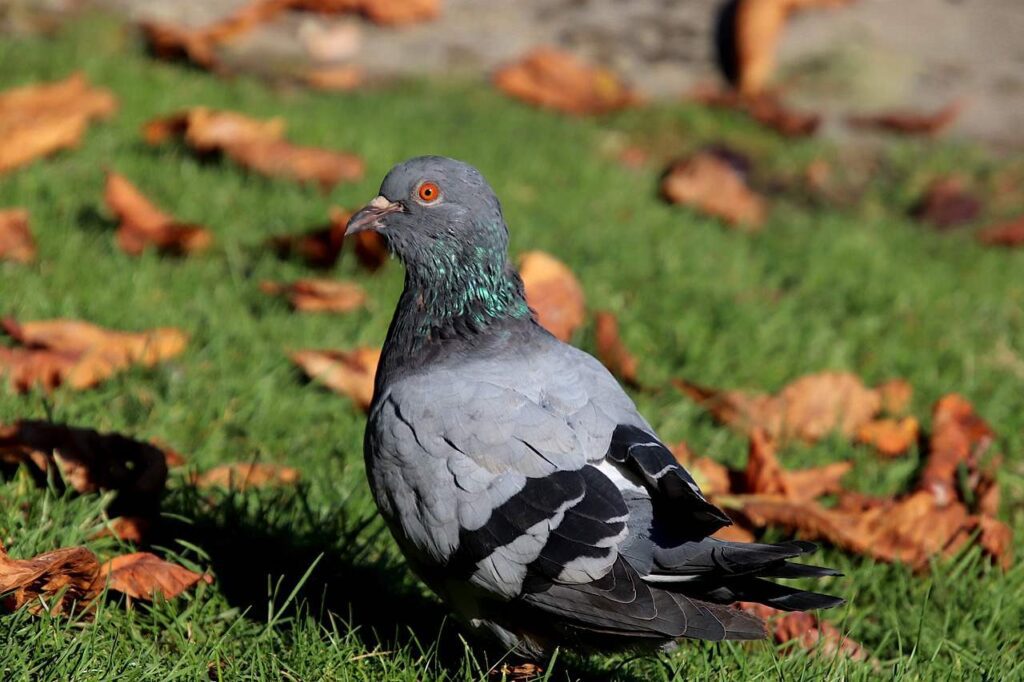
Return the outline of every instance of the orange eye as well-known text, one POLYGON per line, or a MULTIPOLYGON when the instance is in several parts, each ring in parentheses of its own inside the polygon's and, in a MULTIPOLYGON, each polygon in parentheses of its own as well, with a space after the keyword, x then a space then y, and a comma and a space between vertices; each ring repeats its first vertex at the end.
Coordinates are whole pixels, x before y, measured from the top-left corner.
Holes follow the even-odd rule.
POLYGON ((440 196, 440 189, 434 182, 425 182, 418 188, 418 196, 423 202, 430 203, 436 201, 440 196))

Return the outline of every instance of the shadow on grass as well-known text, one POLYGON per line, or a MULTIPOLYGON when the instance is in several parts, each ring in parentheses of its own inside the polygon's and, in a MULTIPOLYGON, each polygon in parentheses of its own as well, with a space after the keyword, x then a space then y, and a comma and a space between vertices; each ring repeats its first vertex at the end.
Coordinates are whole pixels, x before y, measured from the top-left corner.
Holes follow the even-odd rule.
MULTIPOLYGON (((247 492, 201 491, 187 487, 171 492, 163 503, 164 518, 152 537, 152 544, 173 547, 192 545, 205 552, 220 589, 232 605, 244 610, 250 619, 265 623, 270 616, 294 615, 300 608, 326 624, 332 614, 350 624, 367 649, 431 651, 438 664, 455 676, 465 669, 464 638, 471 643, 477 662, 484 667, 507 658, 503 650, 476 639, 461 627, 441 603, 425 596, 401 559, 380 551, 388 531, 375 512, 355 516, 341 508, 314 510, 308 504, 304 488, 268 489, 247 492), (297 586, 296 596, 283 611, 276 611, 297 586)), ((596 664, 584 658, 560 656, 552 679, 641 680, 620 669, 612 675, 597 668, 596 664)))

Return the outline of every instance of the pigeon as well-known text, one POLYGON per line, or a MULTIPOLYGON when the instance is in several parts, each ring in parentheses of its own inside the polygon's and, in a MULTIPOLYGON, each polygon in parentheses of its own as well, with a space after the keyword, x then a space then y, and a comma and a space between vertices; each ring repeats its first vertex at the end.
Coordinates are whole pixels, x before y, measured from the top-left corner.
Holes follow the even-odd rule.
POLYGON ((405 283, 382 350, 363 443, 367 475, 376 504, 411 568, 473 632, 494 638, 509 652, 537 660, 561 647, 587 651, 671 648, 681 639, 755 639, 766 637, 764 621, 732 605, 740 600, 796 611, 838 606, 841 598, 780 585, 770 578, 813 578, 841 575, 834 570, 789 561, 816 549, 808 542, 769 544, 729 542, 709 537, 731 520, 708 501, 612 375, 592 356, 559 340, 541 327, 526 300, 522 281, 508 258, 508 230, 498 198, 479 171, 464 162, 428 155, 398 164, 385 176, 378 195, 349 220, 346 235, 374 230, 405 267, 405 283))

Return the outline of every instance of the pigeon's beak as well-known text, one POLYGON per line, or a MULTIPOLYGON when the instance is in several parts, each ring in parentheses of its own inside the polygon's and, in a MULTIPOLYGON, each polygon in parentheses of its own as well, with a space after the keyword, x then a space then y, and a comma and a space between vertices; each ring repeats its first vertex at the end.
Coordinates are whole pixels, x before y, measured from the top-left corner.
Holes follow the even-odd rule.
POLYGON ((383 226, 382 219, 390 214, 404 212, 405 208, 398 202, 392 202, 382 195, 376 197, 363 208, 353 215, 347 225, 345 234, 350 235, 369 230, 378 230, 383 226))

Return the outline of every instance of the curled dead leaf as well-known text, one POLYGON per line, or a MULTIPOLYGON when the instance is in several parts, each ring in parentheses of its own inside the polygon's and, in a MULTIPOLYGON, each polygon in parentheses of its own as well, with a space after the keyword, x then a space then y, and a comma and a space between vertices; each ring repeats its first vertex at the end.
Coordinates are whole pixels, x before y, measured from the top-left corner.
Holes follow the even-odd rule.
POLYGON ((521 254, 519 261, 519 270, 524 286, 527 303, 536 314, 538 322, 551 333, 562 341, 570 340, 575 330, 584 322, 584 296, 582 288, 573 273, 565 264, 543 251, 532 251, 521 254))
POLYGON ((102 589, 102 583, 99 579, 100 566, 93 552, 84 547, 68 547, 48 552, 29 559, 12 559, 4 550, 0 548, 0 595, 4 595, 0 602, 6 610, 13 611, 27 605, 30 611, 37 614, 45 610, 52 615, 67 613, 76 607, 80 610, 88 607, 102 589))
POLYGON ((12 88, 0 93, 0 137, 4 142, 0 147, 0 173, 28 164, 35 159, 63 149, 73 148, 77 145, 91 121, 111 117, 117 109, 117 100, 109 90, 92 87, 81 73, 76 73, 61 81, 12 88))
POLYGON ((749 434, 760 427, 772 440, 785 441, 796 438, 812 443, 835 431, 848 438, 853 436, 861 425, 872 419, 881 410, 881 398, 877 391, 867 388, 856 375, 845 372, 822 372, 801 377, 786 386, 776 396, 743 391, 724 391, 710 388, 682 380, 673 380, 674 385, 686 395, 701 405, 720 421, 749 434))
POLYGON ((820 656, 831 659, 837 655, 857 661, 866 661, 870 658, 866 649, 860 644, 844 635, 832 624, 819 618, 816 614, 808 612, 784 612, 765 605, 749 602, 743 602, 738 605, 743 610, 767 621, 768 629, 775 642, 779 644, 794 643, 796 648, 809 651, 814 651, 820 656))
POLYGON ((494 78, 495 85, 508 95, 531 104, 573 114, 601 114, 635 105, 640 99, 609 70, 587 65, 572 55, 550 47, 542 47, 534 50, 517 62, 503 67, 496 71, 494 78))
POLYGON ((746 468, 744 472, 744 493, 779 496, 797 501, 813 500, 821 496, 838 492, 842 489, 841 478, 852 469, 852 462, 836 462, 824 466, 792 471, 784 470, 777 458, 774 445, 762 429, 755 429, 751 434, 746 468))
POLYGON ((292 235, 280 235, 271 238, 268 243, 281 257, 297 256, 313 267, 324 268, 333 267, 341 253, 345 238, 345 231, 352 212, 333 207, 331 207, 329 224, 302 234, 292 235))
POLYGON ((22 393, 37 384, 47 391, 63 384, 77 390, 91 387, 134 364, 150 367, 159 362, 180 355, 187 343, 187 336, 175 328, 161 328, 139 333, 110 331, 86 322, 62 319, 19 323, 11 318, 5 318, 0 325, 5 333, 25 347, 12 349, 0 347, 0 374, 7 374, 11 386, 22 393))
POLYGON ((602 363, 617 377, 624 382, 634 387, 639 386, 637 379, 637 360, 629 351, 621 340, 617 318, 611 312, 600 311, 595 314, 595 331, 597 354, 602 363))
POLYGON ((953 124, 963 110, 965 102, 961 100, 955 100, 934 113, 923 113, 908 111, 895 111, 864 115, 855 115, 847 118, 847 123, 854 128, 874 129, 903 134, 912 134, 935 135, 943 131, 953 124))
POLYGON ((961 395, 950 394, 941 398, 934 407, 932 418, 932 433, 929 445, 929 453, 919 480, 919 489, 927 491, 934 495, 937 505, 946 506, 958 500, 958 471, 961 466, 976 470, 981 457, 991 445, 995 435, 991 428, 974 410, 973 406, 961 395))
POLYGON ((681 442, 670 449, 678 462, 690 472, 701 491, 707 496, 712 496, 728 494, 731 488, 731 473, 727 467, 707 457, 698 457, 693 454, 685 442, 681 442))
POLYGON ((139 255, 147 248, 154 248, 162 253, 181 255, 203 251, 211 245, 213 238, 209 231, 200 226, 181 224, 155 206, 133 185, 121 175, 111 171, 107 175, 105 201, 109 209, 116 215, 120 222, 117 233, 118 246, 125 252, 132 255, 139 255))
POLYGON ((904 379, 895 378, 879 384, 876 389, 880 397, 883 411, 890 415, 896 416, 904 414, 910 406, 913 394, 913 386, 904 379))
POLYGON ((173 599, 200 582, 212 583, 212 576, 196 573, 182 566, 167 561, 147 552, 139 552, 115 557, 103 565, 99 575, 107 581, 109 589, 123 593, 132 598, 151 601, 159 594, 165 599, 173 599))
POLYGON ((240 491, 254 487, 264 487, 274 485, 293 485, 298 482, 300 475, 297 469, 290 467, 273 464, 253 462, 243 463, 238 462, 220 465, 211 469, 194 479, 193 483, 198 487, 221 487, 240 491))
POLYGON ((251 140, 277 140, 282 138, 285 130, 285 121, 279 117, 268 119, 256 119, 237 112, 211 109, 204 107, 193 107, 170 115, 150 120, 143 127, 143 136, 147 143, 155 145, 180 136, 190 148, 202 153, 218 151, 228 146, 246 143, 251 140))
POLYGON ((28 211, 21 209, 0 210, 0 260, 6 260, 24 263, 31 263, 36 258, 36 245, 30 229, 28 211))
POLYGON ((977 239, 983 244, 1010 248, 1024 245, 1024 216, 1008 222, 991 226, 978 232, 977 239))
POLYGON ((956 176, 940 177, 930 183, 921 199, 911 210, 911 215, 917 220, 928 224, 937 230, 944 231, 959 227, 971 222, 980 215, 982 207, 980 200, 969 190, 964 179, 956 176))
POLYGON ((379 233, 371 231, 365 231, 356 234, 354 240, 354 252, 361 265, 372 272, 377 270, 387 262, 389 255, 389 251, 385 240, 379 233))
POLYGON ((350 351, 332 350, 305 350, 292 353, 291 358, 310 378, 322 383, 335 392, 350 398, 362 409, 367 409, 372 401, 376 371, 380 356, 380 350, 366 347, 361 347, 350 351))
POLYGON ((660 189, 662 196, 671 203, 688 205, 706 214, 723 220, 729 225, 751 231, 759 230, 763 224, 766 212, 764 199, 749 188, 743 176, 726 161, 711 153, 703 152, 672 163, 662 178, 660 189))
POLYGON ((715 88, 699 87, 690 95, 692 100, 705 106, 736 111, 743 113, 762 125, 773 130, 786 137, 801 137, 813 135, 820 126, 821 116, 815 113, 795 110, 788 106, 775 93, 763 92, 747 95, 732 91, 725 91, 715 88))
POLYGON ((327 279, 304 279, 287 284, 266 281, 260 284, 261 291, 270 295, 285 297, 295 310, 309 312, 321 312, 344 313, 356 310, 364 306, 366 301, 366 295, 362 287, 354 283, 327 279))
POLYGON ((856 441, 873 447, 881 454, 888 457, 893 457, 901 455, 907 452, 913 444, 917 442, 919 427, 917 419, 913 417, 906 417, 901 419, 889 418, 872 420, 861 425, 857 430, 856 441))

